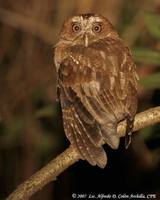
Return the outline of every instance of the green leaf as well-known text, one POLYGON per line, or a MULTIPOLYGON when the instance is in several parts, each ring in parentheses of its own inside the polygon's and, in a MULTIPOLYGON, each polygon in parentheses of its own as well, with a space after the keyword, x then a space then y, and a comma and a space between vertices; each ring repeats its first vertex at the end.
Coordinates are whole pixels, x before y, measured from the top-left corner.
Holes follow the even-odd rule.
POLYGON ((158 73, 155 73, 141 80, 140 79, 140 83, 145 87, 150 88, 160 88, 160 72, 156 72, 158 73))
POLYGON ((149 13, 145 13, 144 16, 145 23, 148 30, 151 35, 156 39, 160 40, 160 15, 158 14, 149 13))
POLYGON ((133 56, 136 62, 138 62, 147 64, 151 64, 160 65, 160 52, 155 50, 145 49, 147 48, 141 48, 135 47, 132 52, 133 52, 133 56))
POLYGON ((36 112, 36 117, 38 118, 45 117, 49 117, 54 115, 54 112, 53 105, 48 105, 40 109, 36 112))

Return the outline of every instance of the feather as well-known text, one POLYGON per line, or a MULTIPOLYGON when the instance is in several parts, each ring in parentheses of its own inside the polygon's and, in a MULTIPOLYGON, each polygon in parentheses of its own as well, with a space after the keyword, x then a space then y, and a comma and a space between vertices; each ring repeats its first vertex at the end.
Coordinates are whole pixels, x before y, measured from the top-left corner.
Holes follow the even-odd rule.
MULTIPOLYGON (((118 148, 120 139, 117 133, 117 126, 118 122, 128 117, 129 121, 133 124, 133 120, 136 112, 136 100, 135 93, 137 92, 135 84, 137 80, 134 71, 134 64, 133 64, 129 53, 120 40, 109 39, 105 38, 93 43, 87 47, 79 44, 71 46, 67 50, 67 56, 62 60, 58 70, 59 78, 58 84, 63 115, 63 120, 65 132, 72 145, 77 149, 83 159, 87 160, 92 165, 97 165, 102 168, 104 168, 107 162, 107 156, 102 146, 102 140, 106 141, 109 146, 114 149, 118 148)), ((132 132, 129 129, 127 131, 132 132)))

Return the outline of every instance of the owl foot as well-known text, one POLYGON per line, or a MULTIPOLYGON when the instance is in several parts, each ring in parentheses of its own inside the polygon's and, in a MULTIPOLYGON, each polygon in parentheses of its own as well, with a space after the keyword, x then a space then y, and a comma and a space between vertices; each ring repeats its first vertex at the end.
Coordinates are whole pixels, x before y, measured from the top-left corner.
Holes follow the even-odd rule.
POLYGON ((129 146, 131 142, 132 131, 133 127, 134 119, 129 116, 127 118, 127 125, 125 139, 125 148, 127 149, 129 146))

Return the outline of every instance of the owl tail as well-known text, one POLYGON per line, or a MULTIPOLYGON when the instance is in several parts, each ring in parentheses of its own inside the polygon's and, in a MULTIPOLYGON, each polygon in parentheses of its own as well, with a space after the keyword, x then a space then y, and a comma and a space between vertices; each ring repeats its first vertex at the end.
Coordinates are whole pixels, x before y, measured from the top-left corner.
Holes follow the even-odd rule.
MULTIPOLYGON (((83 159, 87 160, 90 164, 94 166, 96 165, 101 168, 105 168, 105 167, 107 163, 107 157, 106 153, 103 148, 104 147, 97 147, 93 145, 93 144, 88 141, 84 142, 82 138, 81 137, 81 141, 79 137, 79 141, 81 142, 80 146, 78 143, 77 148, 80 153, 82 157, 82 159, 83 159), (81 147, 81 148, 78 147, 82 146, 81 147)), ((76 137, 78 136, 77 134, 76 137)))
POLYGON ((104 139, 109 146, 114 149, 117 149, 119 145, 120 140, 118 135, 117 132, 117 126, 115 124, 111 123, 108 123, 104 125, 101 125, 101 129, 102 135, 104 139))
POLYGON ((73 109, 69 109, 68 111, 63 110, 63 118, 68 120, 64 120, 64 127, 66 134, 67 137, 70 141, 74 148, 78 151, 81 156, 81 159, 86 160, 92 165, 94 166, 96 165, 100 167, 100 168, 104 168, 106 166, 107 162, 107 156, 102 146, 103 137, 102 136, 100 128, 97 123, 94 122, 90 124, 89 122, 93 121, 85 117, 86 121, 82 120, 80 117, 79 109, 75 110, 73 107, 73 109))
MULTIPOLYGON (((100 167, 100 168, 104 168, 106 166, 107 162, 107 157, 106 153, 101 145, 97 143, 97 145, 93 139, 94 138, 89 137, 89 132, 84 130, 80 123, 76 123, 77 126, 73 126, 75 130, 74 131, 74 132, 77 131, 77 134, 74 134, 73 145, 75 145, 75 146, 81 155, 82 159, 87 160, 90 164, 94 166, 96 165, 100 167)), ((95 129, 94 131, 99 131, 95 129)))

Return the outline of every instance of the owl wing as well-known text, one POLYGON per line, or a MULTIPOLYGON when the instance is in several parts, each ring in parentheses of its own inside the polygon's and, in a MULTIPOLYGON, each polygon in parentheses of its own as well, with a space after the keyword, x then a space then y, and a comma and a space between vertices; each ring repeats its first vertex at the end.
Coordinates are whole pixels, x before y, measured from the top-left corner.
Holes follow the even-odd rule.
POLYGON ((109 49, 106 41, 102 41, 87 48, 79 45, 71 47, 69 50, 68 56, 63 60, 58 71, 59 75, 60 98, 63 115, 63 120, 65 132, 72 145, 76 148, 84 160, 85 158, 91 165, 97 165, 102 168, 105 167, 107 161, 107 157, 105 152, 101 145, 104 139, 112 148, 116 149, 119 144, 119 137, 116 132, 117 128, 117 123, 121 120, 125 118, 128 113, 130 113, 127 99, 128 86, 134 85, 133 76, 129 73, 130 77, 126 77, 124 69, 119 70, 121 64, 123 63, 120 57, 121 51, 117 54, 117 46, 112 44, 112 49, 109 49), (119 84, 117 89, 117 84, 119 84))

